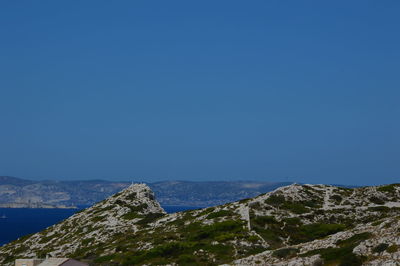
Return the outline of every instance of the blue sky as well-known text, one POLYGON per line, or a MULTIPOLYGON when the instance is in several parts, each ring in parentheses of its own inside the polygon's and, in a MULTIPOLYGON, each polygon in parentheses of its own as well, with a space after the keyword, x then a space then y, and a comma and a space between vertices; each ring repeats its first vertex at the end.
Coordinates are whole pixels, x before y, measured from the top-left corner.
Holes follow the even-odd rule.
POLYGON ((252 180, 355 184, 361 185, 398 182, 400 178, 400 74, 400 1, 99 1, 0 1, 0 174, 29 178, 137 180, 151 181, 170 179, 197 180, 252 180))

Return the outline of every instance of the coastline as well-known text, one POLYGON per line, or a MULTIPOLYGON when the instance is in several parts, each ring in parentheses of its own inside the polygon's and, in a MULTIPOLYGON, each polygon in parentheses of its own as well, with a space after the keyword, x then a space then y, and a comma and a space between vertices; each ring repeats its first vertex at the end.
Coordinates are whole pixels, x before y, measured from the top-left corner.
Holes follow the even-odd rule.
POLYGON ((78 207, 76 206, 56 205, 47 204, 39 203, 1 203, 0 206, 0 208, 20 209, 22 208, 37 209, 78 209, 78 207))

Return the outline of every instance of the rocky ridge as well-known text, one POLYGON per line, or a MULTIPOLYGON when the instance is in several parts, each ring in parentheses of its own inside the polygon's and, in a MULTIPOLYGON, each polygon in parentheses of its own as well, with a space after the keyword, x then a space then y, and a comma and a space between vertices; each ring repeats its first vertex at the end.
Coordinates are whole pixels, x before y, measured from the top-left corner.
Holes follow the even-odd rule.
POLYGON ((213 207, 171 214, 166 214, 155 200, 154 195, 146 185, 140 184, 131 186, 127 189, 97 204, 42 232, 15 241, 0 248, 0 265, 10 264, 16 257, 55 256, 66 256, 84 260, 94 265, 129 265, 158 264, 185 265, 189 264, 210 265, 226 264, 241 265, 399 265, 400 253, 400 185, 396 184, 376 187, 367 187, 352 189, 321 185, 289 185, 257 197, 213 207))

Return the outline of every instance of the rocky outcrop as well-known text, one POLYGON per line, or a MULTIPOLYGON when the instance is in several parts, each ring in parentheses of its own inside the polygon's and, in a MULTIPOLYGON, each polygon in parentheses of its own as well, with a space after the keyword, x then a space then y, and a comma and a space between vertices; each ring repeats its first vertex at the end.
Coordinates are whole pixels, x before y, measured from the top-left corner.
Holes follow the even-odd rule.
POLYGON ((0 264, 5 265, 18 257, 32 257, 45 255, 70 257, 89 262, 92 265, 163 265, 167 264, 176 265, 216 265, 220 264, 243 265, 397 265, 400 257, 400 184, 352 189, 321 185, 290 185, 256 197, 214 207, 171 214, 166 214, 155 199, 151 190, 145 184, 137 184, 97 204, 42 232, 15 241, 0 248, 0 264))
POLYGON ((155 199, 154 194, 146 184, 135 184, 97 204, 74 215, 60 223, 50 227, 39 233, 18 240, 0 248, 0 264, 5 259, 4 255, 17 251, 15 255, 20 255, 26 257, 40 257, 47 256, 62 257, 66 254, 77 254, 89 246, 95 246, 99 243, 104 243, 108 241, 117 234, 122 234, 126 232, 133 232, 137 231, 138 227, 136 223, 148 217, 159 217, 165 215, 165 212, 160 205, 155 199))

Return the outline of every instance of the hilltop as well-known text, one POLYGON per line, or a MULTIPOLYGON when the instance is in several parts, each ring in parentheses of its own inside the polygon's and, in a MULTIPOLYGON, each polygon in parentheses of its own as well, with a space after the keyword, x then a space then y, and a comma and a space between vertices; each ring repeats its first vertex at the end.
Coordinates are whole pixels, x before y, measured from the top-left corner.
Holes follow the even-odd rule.
POLYGON ((0 248, 0 265, 10 265, 15 258, 24 257, 41 257, 46 255, 75 258, 96 265, 190 264, 213 265, 225 264, 244 265, 379 265, 398 262, 400 258, 400 185, 396 184, 374 187, 367 187, 350 189, 324 185, 302 185, 292 184, 252 198, 213 207, 170 214, 166 214, 155 199, 154 194, 148 186, 143 184, 135 184, 97 204, 39 233, 19 239, 0 248))

